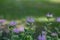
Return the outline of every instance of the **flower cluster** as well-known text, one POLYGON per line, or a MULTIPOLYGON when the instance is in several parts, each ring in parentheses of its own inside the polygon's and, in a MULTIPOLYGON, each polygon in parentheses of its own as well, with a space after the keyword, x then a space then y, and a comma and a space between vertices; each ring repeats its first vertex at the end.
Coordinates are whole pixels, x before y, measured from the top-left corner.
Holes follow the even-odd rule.
MULTIPOLYGON (((35 18, 29 17, 25 20, 26 24, 24 24, 24 26, 21 26, 21 24, 19 24, 19 26, 17 26, 18 24, 15 21, 10 21, 9 24, 7 26, 8 27, 9 33, 6 33, 6 31, 5 31, 6 29, 5 28, 2 28, 2 32, 0 32, 1 33, 1 36, 0 37, 1 37, 1 40, 3 39, 6 40, 9 39, 9 40, 35 40, 36 39, 36 40, 50 40, 51 39, 51 40, 59 40, 57 38, 59 38, 60 35, 59 33, 60 31, 59 31, 60 29, 59 29, 59 26, 60 26, 59 22, 60 22, 60 17, 58 17, 56 18, 56 23, 58 23, 56 26, 52 24, 54 24, 53 22, 48 22, 48 23, 46 22, 46 23, 43 23, 42 24, 40 22, 36 22, 34 19, 35 18), (58 31, 54 28, 57 27, 58 28, 58 31), (8 36, 4 34, 8 34, 8 36), (37 26, 34 28, 34 26, 37 26), (34 24, 35 22, 36 24, 34 24), (28 27, 27 25, 29 25, 28 27), (50 39, 49 37, 51 37, 50 39), (52 23, 50 24, 50 23, 52 23), (36 30, 36 29, 38 29, 36 30), (36 36, 36 35, 38 35, 36 36), (50 36, 48 37, 48 36, 50 36), (40 24, 39 24, 40 23, 40 24), (47 24, 46 23, 47 23, 47 24), (49 25, 48 24, 49 24, 49 25), (30 27, 31 26, 31 27, 30 27), (58 27, 57 26, 58 26, 58 27), (3 29, 4 29, 4 30, 3 29), (36 34, 35 34, 36 33, 36 34)), ((0 19, 0 24, 1 24, 1 27, 3 23, 5 23, 6 21, 5 19, 0 19)), ((50 13, 46 14, 47 17, 49 18, 52 18, 53 17, 53 14, 50 14, 50 13)))

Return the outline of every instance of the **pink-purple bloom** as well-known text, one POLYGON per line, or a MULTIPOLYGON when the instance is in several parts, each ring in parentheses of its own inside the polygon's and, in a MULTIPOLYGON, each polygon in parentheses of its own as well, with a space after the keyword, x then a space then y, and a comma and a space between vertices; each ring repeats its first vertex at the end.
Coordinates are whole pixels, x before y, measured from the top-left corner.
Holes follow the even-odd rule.
POLYGON ((46 40, 46 36, 42 35, 42 40, 46 40))
POLYGON ((51 17, 53 17, 53 14, 48 13, 47 15, 46 13, 46 16, 51 17))
POLYGON ((13 32, 17 33, 22 32, 24 32, 24 27, 19 27, 21 28, 15 28, 14 27, 13 32))
POLYGON ((40 34, 38 37, 38 40, 42 40, 42 36, 40 34))
POLYGON ((18 33, 19 33, 19 29, 15 28, 14 27, 13 32, 18 33))
POLYGON ((60 17, 58 17, 57 20, 57 22, 60 22, 60 17))
POLYGON ((50 34, 53 36, 58 36, 58 34, 54 32, 55 33, 50 34))
POLYGON ((24 27, 20 27, 19 30, 20 32, 24 32, 24 30, 25 32, 24 27))
POLYGON ((38 40, 46 40, 46 36, 44 35, 39 35, 38 38, 38 40))
POLYGON ((35 21, 33 18, 27 18, 26 22, 29 23, 27 22, 32 23, 35 21))
POLYGON ((16 25, 16 22, 15 21, 11 21, 10 24, 12 26, 16 25))
POLYGON ((3 19, 0 19, 0 23, 3 23, 7 21, 3 19))

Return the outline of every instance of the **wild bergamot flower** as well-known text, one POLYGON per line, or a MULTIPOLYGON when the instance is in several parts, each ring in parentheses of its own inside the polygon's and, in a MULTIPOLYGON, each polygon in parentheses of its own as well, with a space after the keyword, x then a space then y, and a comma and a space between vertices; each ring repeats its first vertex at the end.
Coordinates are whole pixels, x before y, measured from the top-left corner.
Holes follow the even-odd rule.
POLYGON ((54 32, 50 35, 54 36, 58 36, 59 35, 55 32, 54 32))
POLYGON ((60 17, 58 17, 57 20, 57 22, 60 22, 60 17))
POLYGON ((26 22, 33 23, 35 20, 32 18, 27 18, 26 22))
POLYGON ((38 40, 46 40, 46 36, 44 35, 39 35, 38 38, 38 40))
POLYGON ((53 17, 53 14, 47 13, 46 16, 49 17, 53 17))
POLYGON ((0 23, 3 23, 7 21, 4 19, 0 19, 0 23))
POLYGON ((8 24, 12 26, 16 25, 16 22, 15 21, 12 21, 8 24))

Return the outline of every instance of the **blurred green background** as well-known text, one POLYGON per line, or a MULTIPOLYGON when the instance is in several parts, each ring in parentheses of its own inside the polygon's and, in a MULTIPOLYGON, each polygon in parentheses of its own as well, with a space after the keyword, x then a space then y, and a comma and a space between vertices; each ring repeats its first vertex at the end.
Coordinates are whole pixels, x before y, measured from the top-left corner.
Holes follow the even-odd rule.
POLYGON ((47 12, 55 14, 53 15, 57 17, 58 16, 60 16, 60 1, 58 0, 0 0, 0 18, 3 18, 8 20, 12 20, 15 19, 13 20, 18 19, 24 18, 28 16, 38 17, 46 15, 46 13, 49 13, 47 12))

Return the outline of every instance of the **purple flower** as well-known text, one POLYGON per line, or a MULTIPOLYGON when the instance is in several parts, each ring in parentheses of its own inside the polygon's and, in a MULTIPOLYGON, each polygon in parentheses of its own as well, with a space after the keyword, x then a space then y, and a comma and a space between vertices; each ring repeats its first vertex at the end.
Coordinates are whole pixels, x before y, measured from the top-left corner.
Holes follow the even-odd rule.
POLYGON ((46 36, 42 35, 42 40, 46 40, 46 36))
POLYGON ((53 17, 53 14, 48 13, 47 15, 46 13, 46 16, 51 17, 53 17))
POLYGON ((57 22, 60 22, 60 17, 58 17, 57 20, 57 22))
POLYGON ((57 33, 53 33, 50 35, 54 36, 58 36, 58 34, 57 33))
POLYGON ((26 22, 29 23, 27 22, 33 23, 35 20, 32 18, 27 18, 26 22))
POLYGON ((42 31, 42 35, 44 35, 48 33, 46 31, 42 31))
POLYGON ((12 26, 16 25, 16 22, 15 21, 11 21, 10 24, 12 26))
POLYGON ((39 35, 38 38, 38 40, 46 40, 46 36, 42 35, 39 35))
POLYGON ((15 28, 14 27, 13 32, 18 33, 19 33, 19 29, 17 28, 15 28))
POLYGON ((19 28, 15 28, 14 27, 13 32, 17 33, 22 32, 24 32, 24 27, 19 27, 21 28, 17 27, 19 28))
POLYGON ((20 32, 24 32, 24 27, 20 27, 19 30, 20 32))
POLYGON ((38 37, 38 40, 42 40, 42 36, 40 34, 38 37))
POLYGON ((3 23, 7 21, 3 19, 0 19, 0 23, 3 23))

